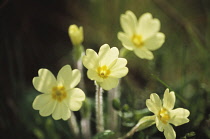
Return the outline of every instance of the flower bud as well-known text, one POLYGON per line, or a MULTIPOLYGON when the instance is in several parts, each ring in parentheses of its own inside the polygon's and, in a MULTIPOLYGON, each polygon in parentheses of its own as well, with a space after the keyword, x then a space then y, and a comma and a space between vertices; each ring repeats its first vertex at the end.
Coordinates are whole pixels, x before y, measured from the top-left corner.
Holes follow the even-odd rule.
POLYGON ((79 29, 77 25, 74 24, 69 26, 69 31, 68 29, 69 36, 71 40, 73 45, 76 46, 80 45, 83 41, 84 40, 83 33, 83 27, 79 27, 79 29))
POLYGON ((121 104, 120 100, 115 98, 114 100, 113 98, 112 104, 113 108, 118 111, 121 109, 121 104))

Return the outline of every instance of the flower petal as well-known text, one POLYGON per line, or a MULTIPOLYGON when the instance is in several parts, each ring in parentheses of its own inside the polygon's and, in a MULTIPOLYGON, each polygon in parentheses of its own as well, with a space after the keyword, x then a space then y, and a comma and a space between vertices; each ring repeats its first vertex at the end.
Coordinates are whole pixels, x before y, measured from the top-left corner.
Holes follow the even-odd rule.
POLYGON ((68 106, 69 105, 64 102, 66 101, 62 102, 61 101, 61 105, 60 103, 62 111, 62 115, 61 115, 63 120, 66 120, 70 118, 71 114, 71 112, 68 106))
POLYGON ((163 107, 167 109, 168 110, 172 110, 174 106, 175 102, 175 98, 176 100, 175 95, 173 91, 171 92, 169 92, 169 89, 166 89, 164 93, 163 102, 163 107))
POLYGON ((52 115, 52 117, 56 120, 62 119, 65 120, 69 119, 71 115, 71 111, 70 111, 68 106, 63 102, 61 102, 57 103, 57 104, 54 111, 52 115))
POLYGON ((160 30, 160 21, 157 19, 152 17, 151 13, 147 13, 143 14, 139 19, 138 28, 138 34, 141 34, 143 36, 143 40, 145 40, 150 37, 152 36, 160 30))
POLYGON ((160 121, 158 117, 156 117, 155 122, 156 122, 156 126, 160 132, 163 132, 163 130, 165 126, 165 125, 161 120, 160 121))
POLYGON ((62 118, 62 107, 61 103, 57 103, 57 104, 53 113, 52 114, 53 119, 58 120, 62 118))
POLYGON ((47 93, 51 93, 51 90, 53 86, 56 86, 56 80, 53 74, 47 69, 40 69, 38 72, 39 76, 38 77, 34 77, 32 83, 33 81, 33 84, 36 90, 40 91, 38 92, 47 93))
POLYGON ((68 104, 68 105, 70 109, 70 110, 74 111, 78 111, 81 107, 82 105, 82 101, 86 100, 85 99, 85 95, 84 93, 81 89, 77 88, 73 88, 75 89, 72 89, 68 91, 69 95, 68 99, 65 100, 65 103, 68 104))
POLYGON ((131 40, 132 39, 125 34, 121 32, 118 33, 118 38, 122 43, 125 48, 132 51, 135 47, 135 46, 131 40))
POLYGON ((103 78, 101 78, 95 70, 90 69, 87 71, 87 75, 90 80, 94 80, 98 82, 103 82, 103 78))
POLYGON ((165 40, 165 35, 164 34, 159 32, 160 33, 157 33, 153 36, 145 40, 144 43, 145 48, 146 48, 150 50, 155 50, 161 47, 165 40))
POLYGON ((169 122, 176 126, 178 126, 186 123, 190 121, 189 120, 187 117, 191 114, 190 113, 187 109, 180 108, 175 109, 170 111, 170 116, 171 118, 169 122))
POLYGON ((167 124, 164 128, 164 135, 166 139, 175 139, 176 138, 176 134, 173 128, 170 124, 167 124))
POLYGON ((82 104, 82 101, 74 101, 74 104, 72 101, 70 104, 70 109, 73 111, 77 111, 81 108, 82 104))
POLYGON ((67 88, 65 89, 73 88, 78 84, 81 78, 81 74, 79 70, 78 69, 74 69, 73 72, 70 65, 67 65, 63 67, 59 72, 57 78, 58 82, 60 82, 67 88))
POLYGON ((148 109, 156 115, 158 115, 159 111, 161 110, 162 104, 162 103, 159 97, 156 93, 152 93, 150 96, 150 97, 151 98, 146 100, 146 105, 148 109))
POLYGON ((131 36, 135 31, 137 24, 137 19, 133 12, 131 11, 126 11, 126 13, 121 15, 120 20, 120 22, 124 32, 131 36))
POLYGON ((107 90, 107 91, 112 89, 113 88, 117 87, 118 83, 119 83, 119 79, 111 77, 107 77, 109 78, 104 79, 104 81, 100 83, 99 83, 101 87, 105 90, 107 90))
POLYGON ((82 90, 78 88, 73 88, 75 89, 71 89, 69 93, 71 94, 69 96, 71 100, 72 99, 75 101, 84 101, 85 99, 85 94, 82 90))
POLYGON ((77 84, 78 86, 79 81, 80 83, 81 78, 81 74, 79 70, 78 69, 74 69, 72 72, 72 75, 70 84, 70 88, 74 88, 77 84))
POLYGON ((72 70, 70 65, 66 65, 62 67, 58 73, 57 78, 57 84, 59 85, 63 85, 66 87, 69 88, 70 84, 71 77, 72 73, 72 70), (64 82, 67 84, 64 85, 64 82))
POLYGON ((153 53, 147 49, 143 47, 141 48, 134 49, 134 52, 139 58, 151 60, 154 58, 153 53))
POLYGON ((111 67, 110 71, 111 69, 111 74, 109 76, 111 77, 120 78, 124 76, 128 73, 128 69, 129 68, 125 67, 127 63, 127 60, 123 58, 118 58, 118 59, 114 66, 112 67, 111 67))
POLYGON ((51 95, 47 94, 40 94, 42 95, 38 95, 34 100, 32 106, 35 110, 39 110, 43 108, 45 106, 52 100, 51 95))
POLYGON ((94 69, 98 64, 98 57, 97 53, 93 50, 92 49, 88 49, 86 50, 86 54, 82 59, 83 65, 88 69, 94 69))
POLYGON ((45 105, 41 108, 39 112, 41 116, 48 116, 52 114, 56 106, 57 102, 52 99, 47 103, 45 104, 47 105, 45 105))
POLYGON ((104 66, 104 65, 108 66, 113 63, 113 61, 117 59, 119 54, 119 52, 118 48, 114 47, 111 48, 111 50, 108 44, 105 44, 101 46, 99 52, 99 56, 100 66, 104 66))

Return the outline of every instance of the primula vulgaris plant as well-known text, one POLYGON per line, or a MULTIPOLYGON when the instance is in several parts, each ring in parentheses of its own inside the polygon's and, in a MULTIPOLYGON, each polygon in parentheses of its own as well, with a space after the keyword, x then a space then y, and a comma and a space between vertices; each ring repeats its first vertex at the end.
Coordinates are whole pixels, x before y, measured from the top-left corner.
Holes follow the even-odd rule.
POLYGON ((178 126, 189 122, 188 115, 189 117, 190 113, 187 109, 181 108, 179 108, 173 109, 175 104, 175 100, 176 100, 175 94, 173 91, 169 92, 169 89, 166 89, 164 93, 164 96, 162 102, 161 100, 158 95, 159 94, 153 93, 151 94, 149 99, 146 100, 146 105, 149 111, 153 112, 155 114, 152 116, 145 116, 139 120, 139 122, 124 136, 118 139, 123 139, 127 138, 131 136, 137 131, 142 130, 155 124, 159 131, 164 132, 164 135, 166 139, 174 139, 176 138, 176 134, 173 128, 170 124, 170 123, 176 126, 178 126))
POLYGON ((52 114, 52 117, 56 120, 61 119, 65 120, 69 119, 71 115, 71 111, 77 111, 81 108, 82 104, 82 100, 83 102, 85 100, 85 96, 84 92, 80 89, 74 87, 79 83, 81 76, 79 70, 75 69, 76 70, 72 70, 70 66, 66 65, 60 70, 57 76, 57 80, 54 76, 49 70, 45 69, 40 69, 38 72, 39 76, 38 77, 34 77, 33 82, 34 87, 40 92, 44 94, 42 94, 37 96, 34 101, 33 103, 33 107, 35 110, 39 110, 40 115, 43 116, 48 116, 52 114))
POLYGON ((164 132, 166 139, 175 139, 176 135, 176 134, 173 128, 169 123, 174 124, 172 125, 178 126, 186 123, 190 121, 189 120, 187 117, 191 114, 190 113, 187 109, 180 108, 172 109, 174 108, 176 97, 175 99, 175 94, 173 91, 169 92, 169 89, 166 89, 164 93, 163 101, 161 101, 159 97, 156 93, 152 93, 150 96, 150 97, 151 98, 146 100, 146 105, 150 111, 154 113, 154 120, 159 131, 164 132))
MULTIPOLYGON (((74 47, 73 52, 74 59, 78 69, 72 70, 70 65, 67 65, 61 68, 56 79, 54 76, 48 69, 40 69, 38 72, 38 77, 34 77, 33 82, 35 89, 42 93, 36 97, 33 103, 33 109, 38 110, 41 116, 48 116, 52 114, 53 119, 57 120, 61 119, 66 120, 70 118, 73 119, 71 116, 71 111, 77 111, 82 107, 82 103, 86 97, 84 92, 80 88, 75 88, 79 83, 81 79, 81 72, 83 72, 82 63, 87 69, 87 75, 89 79, 95 81, 96 89, 95 105, 96 109, 95 111, 96 117, 96 128, 97 132, 104 132, 103 103, 103 89, 108 91, 120 85, 118 80, 128 74, 127 61, 125 58, 119 58, 119 50, 115 47, 110 48, 109 44, 105 44, 101 46, 98 53, 91 49, 87 49, 85 55, 83 55, 84 52, 82 43, 84 39, 83 32, 83 27, 79 27, 75 25, 71 25, 69 28, 69 36, 74 47)), ((126 49, 133 51, 139 58, 151 60, 154 58, 152 51, 161 47, 165 40, 165 35, 159 31, 160 29, 160 21, 157 19, 153 19, 151 13, 144 13, 138 20, 132 11, 126 11, 126 13, 121 15, 120 22, 124 32, 118 32, 118 38, 126 49)), ((164 95, 163 102, 156 93, 152 93, 149 99, 146 100, 146 105, 149 111, 155 114, 152 116, 145 116, 139 120, 139 121, 127 134, 117 139, 124 139, 133 135, 136 131, 144 129, 154 124, 155 124, 159 131, 164 132, 166 139, 176 139, 176 134, 173 128, 170 124, 177 126, 187 123, 189 121, 188 117, 190 113, 187 109, 179 108, 173 109, 175 104, 175 92, 169 92, 169 89, 166 89, 164 95)), ((81 117, 81 120, 86 120, 85 124, 81 122, 81 132, 85 131, 83 135, 82 137, 87 139, 91 138, 91 133, 85 133, 86 132, 90 132, 91 127, 89 123, 90 119, 81 117), (85 128, 90 130, 84 130, 85 128)), ((82 86, 83 90, 86 86, 82 86)), ((74 119, 74 123, 78 121, 74 119)), ((85 116, 82 113, 81 116, 85 116)))
POLYGON ((160 28, 160 21, 157 19, 153 19, 151 14, 150 13, 146 13, 141 16, 138 20, 132 11, 126 11, 126 13, 121 15, 120 20, 121 25, 124 32, 119 32, 118 34, 118 38, 122 43, 125 48, 129 50, 134 52, 139 58, 151 60, 154 58, 153 54, 151 51, 155 50, 161 47, 165 40, 165 36, 163 33, 159 32, 160 28))
POLYGON ((98 132, 100 132, 104 130, 103 111, 103 101, 102 88, 105 90, 109 90, 116 87, 117 86, 119 82, 119 78, 121 78, 127 74, 128 72, 128 68, 126 67, 127 61, 125 58, 118 58, 119 54, 119 52, 118 48, 114 47, 110 49, 109 44, 105 44, 101 46, 98 55, 94 50, 90 49, 86 49, 86 54, 82 59, 84 66, 88 69, 87 74, 87 75, 90 80, 94 80, 96 83, 96 95, 95 99, 96 105, 96 121, 97 125, 96 127, 98 132))
POLYGON ((92 49, 88 49, 86 50, 86 54, 83 58, 83 63, 84 65, 88 70, 87 74, 89 79, 91 80, 95 80, 103 89, 108 90, 109 90, 116 87, 118 85, 119 79, 120 78, 124 77, 128 72, 128 68, 126 67, 127 61, 125 58, 118 58, 119 54, 119 52, 118 48, 114 47, 110 48, 108 44, 105 44, 101 46, 98 54, 93 50, 92 49))

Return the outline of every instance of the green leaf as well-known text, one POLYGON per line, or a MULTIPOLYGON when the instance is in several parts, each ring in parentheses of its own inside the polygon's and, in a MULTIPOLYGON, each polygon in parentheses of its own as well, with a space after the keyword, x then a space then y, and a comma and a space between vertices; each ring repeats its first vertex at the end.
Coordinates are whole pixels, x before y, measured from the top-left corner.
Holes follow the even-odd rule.
POLYGON ((121 109, 121 103, 119 99, 115 98, 114 100, 113 98, 112 104, 113 108, 118 111, 121 109))
POLYGON ((124 104, 122 108, 123 113, 124 112, 128 112, 129 110, 129 105, 128 104, 124 104))

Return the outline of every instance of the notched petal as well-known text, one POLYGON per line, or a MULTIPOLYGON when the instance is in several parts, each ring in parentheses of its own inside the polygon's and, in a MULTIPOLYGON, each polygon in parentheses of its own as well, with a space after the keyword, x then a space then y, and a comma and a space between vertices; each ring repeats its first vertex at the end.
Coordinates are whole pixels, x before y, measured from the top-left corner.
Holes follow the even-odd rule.
POLYGON ((86 50, 86 54, 87 55, 83 56, 82 60, 83 64, 87 69, 91 69, 95 68, 98 64, 98 57, 97 53, 93 50, 92 49, 88 49, 86 50))

